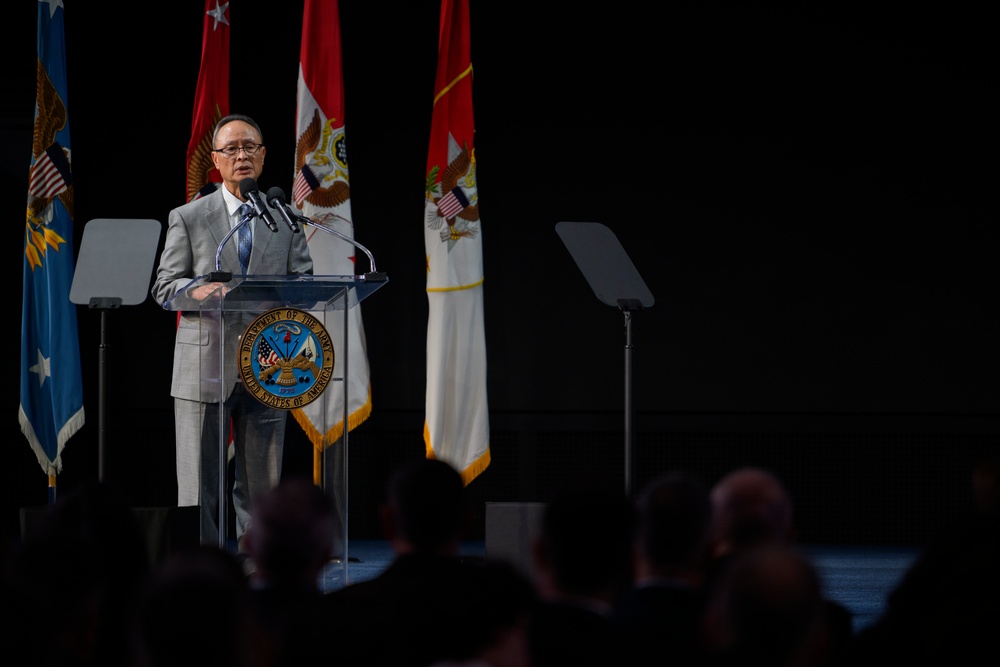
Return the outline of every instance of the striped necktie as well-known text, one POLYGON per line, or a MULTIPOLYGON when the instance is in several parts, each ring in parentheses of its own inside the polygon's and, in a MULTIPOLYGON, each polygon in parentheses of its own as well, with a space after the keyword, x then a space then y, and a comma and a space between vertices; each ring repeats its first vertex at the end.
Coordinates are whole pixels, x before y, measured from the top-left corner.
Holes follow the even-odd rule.
MULTIPOLYGON (((240 227, 238 233, 238 251, 241 270, 244 277, 247 273, 249 264, 252 245, 252 240, 250 226, 250 221, 240 227)), ((237 210, 237 221, 241 220, 250 212, 250 205, 246 203, 237 210)))

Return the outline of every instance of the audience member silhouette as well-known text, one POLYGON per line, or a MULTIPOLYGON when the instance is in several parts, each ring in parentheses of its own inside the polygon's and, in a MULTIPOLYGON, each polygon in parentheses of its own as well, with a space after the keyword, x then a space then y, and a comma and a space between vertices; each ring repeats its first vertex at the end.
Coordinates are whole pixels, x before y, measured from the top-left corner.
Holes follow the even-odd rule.
POLYGON ((1000 459, 989 457, 980 462, 972 473, 972 507, 949 518, 920 551, 913 563, 887 598, 884 611, 872 624, 858 631, 843 664, 862 667, 889 664, 985 664, 996 651, 996 632, 1000 625, 1000 479, 1000 459))
POLYGON ((150 573, 148 549, 138 518, 117 488, 105 482, 91 482, 70 491, 48 506, 11 555, 10 578, 16 611, 24 636, 16 639, 29 649, 20 657, 42 667, 125 666, 128 657, 127 644, 123 639, 138 590, 150 573))
POLYGON ((823 606, 820 581, 813 564, 793 546, 778 542, 762 542, 732 553, 731 559, 709 592, 702 621, 702 634, 706 650, 706 660, 700 663, 714 667, 812 667, 829 664, 823 637, 823 606))
MULTIPOLYGON (((17 533, 11 531, 9 536, 6 530, 3 535, 5 539, 0 552, 0 600, 6 610, 16 610, 16 613, 8 613, 0 626, 0 644, 8 654, 18 656, 29 656, 30 661, 35 662, 34 656, 40 651, 38 642, 42 639, 36 639, 39 624, 36 618, 31 615, 35 612, 33 599, 35 595, 18 581, 15 563, 21 542, 13 536, 17 533)), ((43 665, 50 664, 43 660, 39 664, 43 665)))
POLYGON ((624 635, 612 612, 624 590, 631 582, 631 550, 634 520, 632 503, 621 489, 602 479, 575 478, 555 493, 544 508, 540 532, 533 545, 534 573, 541 601, 536 610, 531 630, 531 644, 534 666, 573 665, 577 666, 618 664, 623 658, 624 635))
POLYGON ((733 552, 751 545, 766 543, 794 543, 796 536, 792 499, 783 482, 771 471, 756 467, 741 467, 726 474, 713 486, 710 493, 713 514, 711 540, 711 555, 714 562, 719 562, 733 552))
POLYGON ((254 499, 244 545, 255 568, 248 577, 236 556, 210 544, 174 552, 160 568, 151 571, 148 548, 135 513, 111 485, 94 482, 49 507, 21 542, 9 543, 3 555, 2 595, 17 615, 5 624, 2 638, 8 649, 43 667, 226 667, 281 667, 304 664, 361 664, 400 667, 531 667, 666 663, 680 667, 834 667, 918 663, 974 664, 990 652, 1000 616, 1000 463, 991 456, 973 470, 969 511, 948 521, 926 546, 889 597, 884 614, 854 637, 848 609, 824 597, 817 569, 797 544, 792 496, 776 474, 759 466, 734 469, 709 489, 697 475, 674 469, 651 480, 633 503, 607 480, 571 479, 545 506, 540 532, 532 547, 534 581, 509 562, 461 558, 460 548, 472 514, 462 476, 446 462, 420 458, 401 465, 389 477, 379 515, 394 558, 380 575, 324 595, 319 582, 342 530, 331 498, 307 478, 289 478, 254 499))
POLYGON ((446 462, 421 458, 402 464, 391 473, 380 510, 383 533, 394 553, 393 559, 383 572, 371 579, 349 584, 326 595, 324 601, 327 619, 343 632, 339 646, 342 664, 363 664, 423 667, 450 658, 460 632, 468 620, 462 607, 470 563, 460 557, 460 547, 468 529, 471 513, 463 480, 457 470, 446 462))
POLYGON ((433 667, 531 667, 530 626, 538 600, 533 582, 510 562, 503 560, 487 560, 480 563, 470 563, 464 569, 457 602, 460 613, 455 618, 458 624, 450 634, 451 638, 442 648, 442 657, 433 667))
POLYGON ((261 650, 262 646, 252 610, 249 586, 241 565, 236 556, 214 545, 200 544, 171 554, 155 572, 139 598, 132 631, 134 667, 269 667, 269 652, 261 650))
POLYGON ((334 546, 341 529, 332 500, 320 487, 305 477, 290 477, 282 480, 279 485, 260 494, 253 500, 251 524, 245 544, 254 566, 249 578, 254 588, 318 592, 321 572, 334 556, 334 546))
MULTIPOLYGON (((744 466, 731 471, 716 482, 710 492, 713 513, 711 535, 708 588, 714 584, 737 555, 751 548, 766 545, 795 546, 797 534, 792 497, 782 480, 772 471, 756 466, 744 466)), ((824 622, 821 627, 823 631, 813 644, 824 647, 819 652, 826 658, 822 664, 833 664, 839 660, 853 636, 853 620, 851 612, 841 603, 824 597, 822 607, 824 622)))
POLYGON ((334 654, 328 637, 317 640, 331 629, 324 627, 320 613, 321 586, 320 579, 323 569, 332 559, 340 528, 339 519, 332 500, 320 487, 305 477, 288 477, 274 487, 259 494, 251 503, 251 519, 244 537, 244 547, 253 566, 249 579, 254 612, 267 645, 260 650, 270 652, 269 665, 291 665, 319 661, 334 654))
POLYGON ((973 515, 980 514, 987 516, 991 514, 1000 513, 1000 457, 985 457, 974 467, 971 480, 973 497, 973 515))
POLYGON ((626 646, 631 654, 631 664, 668 662, 676 666, 699 664, 701 657, 699 634, 709 530, 712 515, 708 487, 701 478, 689 472, 677 470, 665 473, 653 479, 642 491, 636 501, 636 527, 633 545, 633 583, 622 595, 616 608, 616 616, 626 632, 626 646))

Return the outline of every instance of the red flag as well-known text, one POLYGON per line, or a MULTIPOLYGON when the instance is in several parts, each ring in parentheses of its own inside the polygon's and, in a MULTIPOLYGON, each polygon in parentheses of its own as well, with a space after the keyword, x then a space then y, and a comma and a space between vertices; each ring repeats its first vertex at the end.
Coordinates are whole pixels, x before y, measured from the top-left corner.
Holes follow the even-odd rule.
MULTIPOLYGON (((304 0, 297 97, 296 143, 292 198, 294 203, 310 220, 354 239, 354 226, 352 219, 344 118, 345 114, 338 1, 334 0, 304 0)), ((348 369, 346 381, 329 385, 321 399, 292 412, 318 453, 344 436, 344 405, 346 392, 348 433, 369 417, 372 409, 369 366, 360 304, 349 309, 346 342, 341 310, 323 314, 324 323, 336 349, 334 376, 344 377, 344 368, 348 369), (348 354, 342 354, 346 343, 348 354)), ((356 248, 351 244, 310 226, 305 229, 316 275, 356 275, 356 248)))
MULTIPOLYGON (((203 24, 203 38, 201 60, 192 115, 192 130, 186 157, 186 200, 191 201, 214 191, 221 185, 222 179, 211 158, 213 132, 219 120, 229 114, 229 58, 230 46, 229 1, 206 0, 203 24)), ((179 505, 197 504, 197 482, 193 489, 179 491, 179 505)), ((233 455, 233 443, 232 424, 230 420, 229 429, 229 456, 233 455)), ((177 312, 176 322, 179 326, 181 312, 177 312)))
POLYGON ((186 171, 187 177, 186 200, 191 201, 218 188, 222 181, 221 176, 214 167, 211 157, 213 131, 219 120, 229 114, 229 57, 230 31, 228 9, 230 3, 217 0, 206 0, 201 61, 192 116, 192 130, 186 157, 186 171))
POLYGON ((469 7, 468 0, 442 0, 437 73, 425 186, 425 219, 426 285, 429 308, 427 338, 427 372, 425 434, 426 456, 449 462, 459 470, 467 484, 486 468, 490 462, 483 291, 482 242, 474 143, 469 7))

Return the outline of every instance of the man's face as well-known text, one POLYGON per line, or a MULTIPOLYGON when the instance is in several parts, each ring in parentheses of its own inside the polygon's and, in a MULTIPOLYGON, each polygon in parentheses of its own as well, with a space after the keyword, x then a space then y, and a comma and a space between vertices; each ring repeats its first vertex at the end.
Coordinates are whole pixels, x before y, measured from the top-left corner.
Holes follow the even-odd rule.
POLYGON ((212 155, 213 162, 220 173, 228 189, 236 196, 240 197, 239 184, 243 179, 249 178, 258 179, 262 170, 265 154, 265 149, 261 143, 261 137, 252 126, 242 121, 232 121, 223 126, 218 133, 212 155), (241 147, 253 144, 259 146, 255 155, 249 156, 242 150, 237 150, 235 156, 229 157, 218 151, 230 147, 241 147))

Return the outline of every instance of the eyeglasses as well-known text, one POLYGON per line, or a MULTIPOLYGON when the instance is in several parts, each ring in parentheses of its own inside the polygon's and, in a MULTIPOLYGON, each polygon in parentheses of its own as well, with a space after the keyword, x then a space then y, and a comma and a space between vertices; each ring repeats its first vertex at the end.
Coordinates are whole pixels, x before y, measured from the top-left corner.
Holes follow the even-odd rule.
POLYGON ((234 159, 238 154, 241 149, 249 159, 256 156, 263 147, 263 145, 261 144, 248 143, 241 146, 229 146, 219 149, 213 149, 213 152, 219 153, 228 159, 234 159))

